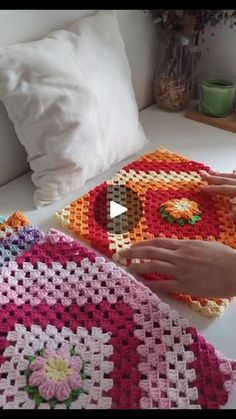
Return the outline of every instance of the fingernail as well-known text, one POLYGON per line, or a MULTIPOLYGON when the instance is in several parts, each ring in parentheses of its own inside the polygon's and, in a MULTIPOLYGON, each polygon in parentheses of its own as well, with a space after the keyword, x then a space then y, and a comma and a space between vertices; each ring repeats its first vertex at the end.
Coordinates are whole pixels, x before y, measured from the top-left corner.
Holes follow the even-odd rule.
POLYGON ((210 173, 209 173, 205 171, 201 170, 200 169, 199 174, 204 177, 206 176, 210 176, 210 173))

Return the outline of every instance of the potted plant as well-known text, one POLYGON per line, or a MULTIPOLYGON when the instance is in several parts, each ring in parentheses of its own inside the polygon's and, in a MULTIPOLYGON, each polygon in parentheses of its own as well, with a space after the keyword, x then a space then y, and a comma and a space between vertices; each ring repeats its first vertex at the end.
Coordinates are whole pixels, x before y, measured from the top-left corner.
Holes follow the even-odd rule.
POLYGON ((158 58, 159 64, 155 75, 154 86, 154 93, 157 104, 163 109, 169 111, 180 111, 186 108, 192 98, 196 66, 200 56, 200 52, 198 47, 200 34, 203 33, 207 26, 215 27, 222 21, 229 23, 232 28, 236 23, 236 10, 231 11, 217 10, 149 10, 155 24, 157 23, 160 42, 160 49, 158 58))

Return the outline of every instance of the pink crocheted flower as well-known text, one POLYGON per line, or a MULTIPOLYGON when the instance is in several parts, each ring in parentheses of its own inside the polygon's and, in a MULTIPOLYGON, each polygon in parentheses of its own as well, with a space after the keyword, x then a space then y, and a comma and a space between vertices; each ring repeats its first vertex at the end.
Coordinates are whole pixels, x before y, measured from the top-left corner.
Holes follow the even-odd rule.
POLYGON ((67 400, 70 396, 72 391, 82 387, 82 381, 81 377, 82 363, 80 356, 72 356, 70 351, 64 348, 56 351, 50 350, 46 350, 42 356, 38 356, 29 364, 29 369, 32 373, 29 378, 29 385, 33 387, 38 387, 39 394, 43 399, 48 400, 55 399, 61 402, 67 400))

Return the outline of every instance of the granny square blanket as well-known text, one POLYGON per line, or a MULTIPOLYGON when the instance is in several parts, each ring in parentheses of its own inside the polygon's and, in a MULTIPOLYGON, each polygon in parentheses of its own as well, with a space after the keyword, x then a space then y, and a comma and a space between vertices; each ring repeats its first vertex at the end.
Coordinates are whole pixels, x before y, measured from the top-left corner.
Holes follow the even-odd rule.
MULTIPOLYGON (((202 164, 191 160, 164 149, 159 149, 154 152, 147 154, 118 171, 113 177, 95 188, 85 195, 68 205, 56 214, 56 218, 61 225, 67 228, 81 238, 89 243, 96 249, 116 261, 122 262, 118 257, 118 251, 138 241, 162 237, 178 239, 193 239, 209 241, 219 241, 236 249, 236 223, 231 220, 229 214, 231 206, 230 198, 220 195, 211 197, 199 191, 199 186, 207 184, 202 179, 199 173, 200 169, 208 172, 210 168, 202 164), (138 222, 131 220, 132 229, 121 234, 115 233, 104 228, 96 222, 96 212, 100 211, 100 217, 106 216, 109 223, 109 207, 106 202, 109 197, 109 191, 111 187, 119 185, 122 205, 132 207, 128 217, 136 217, 138 204, 142 206, 142 213, 138 222), (129 196, 123 192, 122 186, 134 192, 131 203, 129 196), (173 221, 176 216, 177 222, 173 221)), ((194 296, 178 294, 172 294, 172 296, 188 304, 194 309, 207 316, 220 316, 233 298, 222 299, 214 299, 198 298, 194 296)), ((148 275, 148 279, 166 279, 165 275, 148 275)))
POLYGON ((236 380, 236 362, 225 358, 176 312, 123 269, 84 247, 77 241, 54 229, 45 234, 29 225, 24 216, 16 212, 7 220, 2 222, 0 242, 1 250, 0 285, 0 408, 5 409, 178 409, 186 408, 203 409, 217 409, 226 404, 236 380))

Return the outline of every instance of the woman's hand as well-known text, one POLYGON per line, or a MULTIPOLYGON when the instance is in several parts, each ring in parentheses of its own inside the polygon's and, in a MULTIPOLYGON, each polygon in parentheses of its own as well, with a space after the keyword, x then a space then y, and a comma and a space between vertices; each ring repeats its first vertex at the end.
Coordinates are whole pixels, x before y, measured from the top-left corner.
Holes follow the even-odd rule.
POLYGON ((129 267, 135 272, 139 274, 156 273, 163 273, 172 276, 174 279, 163 281, 147 280, 142 282, 154 291, 174 292, 192 295, 197 297, 216 298, 223 298, 236 295, 236 250, 217 242, 209 242, 194 240, 155 239, 155 240, 141 242, 134 245, 130 248, 119 253, 121 257, 129 260, 136 259, 149 260, 141 263, 131 263, 129 267))
POLYGON ((232 207, 230 215, 232 219, 236 220, 236 170, 234 170, 233 173, 220 173, 213 171, 208 172, 210 173, 204 172, 200 173, 203 180, 207 181, 210 185, 203 187, 202 190, 203 192, 211 194, 219 194, 226 195, 231 197, 232 207))

